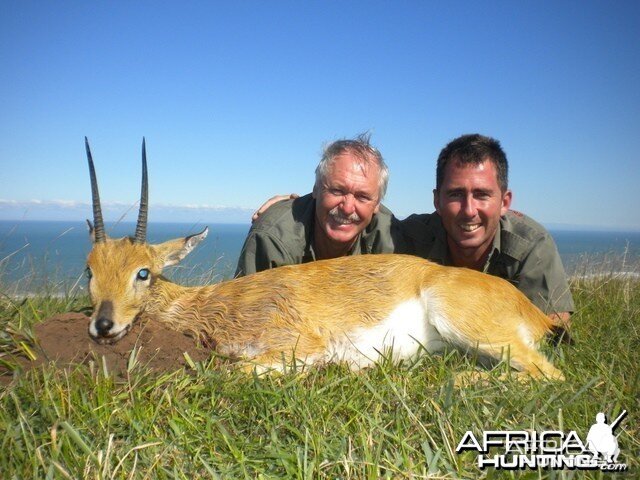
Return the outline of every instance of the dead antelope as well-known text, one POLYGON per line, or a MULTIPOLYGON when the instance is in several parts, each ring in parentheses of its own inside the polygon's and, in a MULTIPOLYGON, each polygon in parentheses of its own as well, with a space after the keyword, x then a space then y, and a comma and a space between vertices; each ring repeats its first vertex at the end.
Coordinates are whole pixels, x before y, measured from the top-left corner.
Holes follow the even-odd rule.
POLYGON ((143 172, 141 201, 135 237, 111 240, 105 233, 94 166, 88 142, 86 146, 92 186, 94 225, 88 221, 94 244, 87 261, 90 295, 94 309, 89 328, 90 336, 99 343, 113 343, 124 337, 137 317, 168 323, 175 330, 190 334, 222 355, 248 360, 259 369, 283 369, 283 358, 291 358, 303 365, 331 362, 347 362, 353 370, 365 367, 389 355, 394 360, 410 358, 423 351, 434 352, 443 348, 443 342, 499 360, 507 359, 513 367, 533 377, 563 379, 563 375, 535 347, 551 328, 550 320, 520 292, 505 280, 462 268, 443 267, 413 256, 397 255, 374 255, 352 256, 274 269, 209 286, 185 287, 170 282, 161 276, 164 267, 177 264, 205 238, 208 231, 156 245, 146 244, 148 196, 146 153, 143 139, 142 156, 143 172))

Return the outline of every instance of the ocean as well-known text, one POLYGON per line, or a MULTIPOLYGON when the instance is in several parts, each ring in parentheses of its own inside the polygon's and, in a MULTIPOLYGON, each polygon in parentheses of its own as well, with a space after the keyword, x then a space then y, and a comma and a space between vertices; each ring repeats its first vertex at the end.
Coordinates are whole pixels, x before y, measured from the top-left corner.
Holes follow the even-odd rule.
MULTIPOLYGON (((87 256, 91 248, 87 224, 83 222, 39 221, 0 221, 0 288, 8 286, 10 292, 40 292, 45 286, 58 292, 67 290, 77 284, 82 289, 85 285, 84 274, 87 256)), ((181 282, 190 278, 203 279, 208 282, 232 277, 243 242, 250 225, 224 224, 210 224, 208 237, 178 266, 167 269, 167 276, 181 282)), ((154 223, 148 226, 147 238, 150 243, 158 243, 200 232, 206 225, 179 223, 154 223)), ((113 224, 107 222, 105 226, 108 235, 115 238, 132 235, 136 224, 128 222, 113 224)))
MULTIPOLYGON (((86 222, 22 221, 0 221, 0 291, 21 292, 41 292, 43 288, 52 288, 59 292, 85 288, 84 272, 86 257, 91 247, 86 222)), ((640 232, 551 230, 566 270, 571 275, 587 275, 593 273, 631 271, 636 275, 640 257, 640 232)), ((192 279, 209 282, 232 277, 244 239, 249 229, 249 225, 227 224, 210 224, 208 237, 178 266, 170 268, 167 276, 183 283, 192 279)), ((183 223, 151 223, 147 235, 149 243, 156 243, 200 232, 204 226, 183 223)), ((114 225, 106 223, 107 234, 114 238, 132 234, 135 228, 134 224, 127 222, 114 225)))

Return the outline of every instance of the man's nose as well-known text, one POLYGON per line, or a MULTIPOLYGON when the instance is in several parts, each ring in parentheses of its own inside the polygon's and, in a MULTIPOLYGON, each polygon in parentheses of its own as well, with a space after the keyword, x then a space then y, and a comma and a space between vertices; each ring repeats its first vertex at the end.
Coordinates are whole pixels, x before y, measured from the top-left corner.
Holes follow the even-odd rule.
POLYGON ((352 214, 355 210, 355 197, 350 193, 348 193, 343 196, 342 201, 340 205, 342 212, 348 215, 352 214))
POLYGON ((467 196, 463 202, 463 211, 466 216, 470 218, 476 216, 478 209, 477 211, 477 206, 475 200, 472 196, 467 196))

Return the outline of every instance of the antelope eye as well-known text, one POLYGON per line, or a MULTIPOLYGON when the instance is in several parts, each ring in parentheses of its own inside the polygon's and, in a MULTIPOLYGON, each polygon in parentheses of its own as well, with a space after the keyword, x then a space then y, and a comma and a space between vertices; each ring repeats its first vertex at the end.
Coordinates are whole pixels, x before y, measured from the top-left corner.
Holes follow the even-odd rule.
POLYGON ((145 281, 149 279, 150 273, 148 269, 144 268, 138 271, 137 278, 139 280, 145 281))
POLYGON ((89 279, 91 279, 93 275, 90 267, 86 267, 85 272, 86 277, 89 279))

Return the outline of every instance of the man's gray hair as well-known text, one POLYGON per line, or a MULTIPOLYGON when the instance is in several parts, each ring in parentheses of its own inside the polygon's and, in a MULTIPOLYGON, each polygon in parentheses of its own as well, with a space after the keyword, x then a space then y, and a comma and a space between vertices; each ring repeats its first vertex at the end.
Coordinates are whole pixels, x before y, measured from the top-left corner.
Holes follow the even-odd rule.
POLYGON ((389 172, 388 168, 379 150, 374 147, 370 144, 370 133, 364 133, 359 135, 354 139, 344 139, 336 141, 330 144, 324 149, 322 157, 315 171, 316 176, 315 183, 317 188, 322 187, 322 183, 329 173, 329 169, 337 157, 345 153, 349 153, 355 156, 358 160, 360 165, 364 167, 374 165, 379 168, 379 203, 384 197, 388 186, 389 172))

